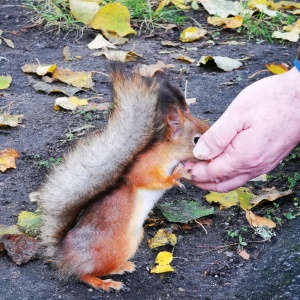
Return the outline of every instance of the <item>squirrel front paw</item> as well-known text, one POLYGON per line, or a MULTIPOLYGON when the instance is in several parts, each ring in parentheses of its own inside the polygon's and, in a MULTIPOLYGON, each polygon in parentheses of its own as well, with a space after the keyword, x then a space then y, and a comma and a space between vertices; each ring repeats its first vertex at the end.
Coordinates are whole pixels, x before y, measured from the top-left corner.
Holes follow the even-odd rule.
POLYGON ((190 180, 192 179, 191 171, 190 169, 186 169, 183 162, 180 162, 174 169, 172 175, 174 179, 174 185, 175 185, 183 189, 185 189, 185 186, 179 181, 182 177, 183 178, 190 180))

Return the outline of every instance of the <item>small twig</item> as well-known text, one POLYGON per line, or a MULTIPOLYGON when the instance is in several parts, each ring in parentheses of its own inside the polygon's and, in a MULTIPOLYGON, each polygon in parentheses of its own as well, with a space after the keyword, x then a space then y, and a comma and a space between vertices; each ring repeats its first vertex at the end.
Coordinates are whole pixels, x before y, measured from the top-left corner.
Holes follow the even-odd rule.
POLYGON ((202 227, 206 234, 208 233, 204 226, 199 222, 197 220, 193 220, 202 227))

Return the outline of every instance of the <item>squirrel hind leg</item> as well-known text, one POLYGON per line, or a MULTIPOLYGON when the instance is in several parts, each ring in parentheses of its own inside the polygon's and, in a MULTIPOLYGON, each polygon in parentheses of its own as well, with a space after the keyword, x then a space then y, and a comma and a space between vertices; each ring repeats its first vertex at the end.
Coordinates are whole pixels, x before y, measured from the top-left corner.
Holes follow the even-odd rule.
POLYGON ((81 276, 80 279, 82 282, 86 283, 91 286, 95 289, 101 289, 107 292, 111 291, 110 290, 110 289, 119 290, 123 288, 123 283, 118 281, 114 281, 111 279, 102 280, 95 276, 89 275, 83 275, 85 276, 81 276))
POLYGON ((134 272, 136 270, 135 265, 133 262, 129 261, 127 261, 116 270, 111 273, 112 274, 116 274, 121 275, 125 273, 125 272, 130 273, 134 272))

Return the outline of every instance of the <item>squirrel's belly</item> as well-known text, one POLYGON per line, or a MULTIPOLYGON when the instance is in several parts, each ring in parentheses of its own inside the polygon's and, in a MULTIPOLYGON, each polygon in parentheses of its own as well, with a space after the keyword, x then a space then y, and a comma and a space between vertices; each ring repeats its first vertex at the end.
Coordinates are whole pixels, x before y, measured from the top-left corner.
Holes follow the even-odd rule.
POLYGON ((148 215, 150 211, 158 200, 161 198, 165 191, 165 189, 161 190, 160 190, 159 190, 137 189, 135 193, 135 207, 131 221, 131 225, 130 227, 135 231, 140 231, 142 227, 144 222, 148 215))

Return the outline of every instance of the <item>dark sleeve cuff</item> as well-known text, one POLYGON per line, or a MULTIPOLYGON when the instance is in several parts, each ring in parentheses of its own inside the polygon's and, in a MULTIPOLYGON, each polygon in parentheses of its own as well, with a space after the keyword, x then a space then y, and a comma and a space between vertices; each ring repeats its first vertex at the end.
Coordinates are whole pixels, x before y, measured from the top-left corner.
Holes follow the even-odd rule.
POLYGON ((294 61, 294 65, 298 70, 300 73, 300 63, 296 58, 294 61))

